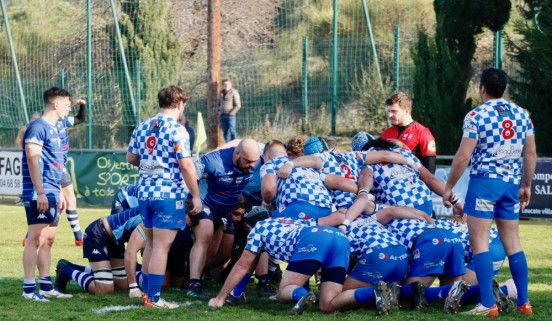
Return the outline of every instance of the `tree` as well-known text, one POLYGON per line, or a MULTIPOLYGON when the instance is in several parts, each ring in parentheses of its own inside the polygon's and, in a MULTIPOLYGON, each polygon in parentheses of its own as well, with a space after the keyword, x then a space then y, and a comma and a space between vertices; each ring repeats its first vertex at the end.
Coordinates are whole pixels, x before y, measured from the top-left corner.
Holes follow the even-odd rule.
POLYGON ((546 156, 552 156, 552 145, 547 142, 552 132, 552 128, 548 118, 552 111, 552 91, 552 62, 550 58, 552 54, 552 0, 541 0, 537 1, 525 0, 526 7, 522 9, 522 16, 527 20, 516 22, 515 29, 523 38, 517 42, 511 41, 509 43, 512 52, 511 56, 519 63, 521 70, 518 78, 510 81, 510 91, 512 99, 531 112, 531 117, 536 129, 536 138, 539 155, 546 156))
POLYGON ((466 95, 469 83, 473 73, 471 64, 476 48, 476 36, 482 33, 485 27, 495 31, 502 29, 508 20, 511 6, 510 1, 498 0, 480 1, 458 0, 434 0, 434 7, 437 23, 435 37, 430 37, 426 31, 420 28, 418 34, 419 38, 416 46, 412 53, 415 64, 413 96, 414 100, 414 117, 429 126, 436 137, 438 148, 440 154, 453 154, 460 141, 461 133, 460 123, 471 106, 471 100, 466 100, 466 95))

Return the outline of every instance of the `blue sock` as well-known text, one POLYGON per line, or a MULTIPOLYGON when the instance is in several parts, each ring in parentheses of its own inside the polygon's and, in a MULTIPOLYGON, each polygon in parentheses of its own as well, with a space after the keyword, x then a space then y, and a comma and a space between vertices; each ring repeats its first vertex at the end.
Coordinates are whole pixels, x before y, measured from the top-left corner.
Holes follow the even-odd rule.
POLYGON ((86 291, 88 291, 90 283, 95 280, 93 275, 89 273, 83 272, 67 267, 63 269, 63 274, 65 275, 70 272, 70 276, 72 280, 76 283, 83 289, 86 291))
POLYGON ((374 296, 374 289, 372 285, 371 287, 369 287, 359 288, 354 291, 354 295, 355 301, 359 303, 360 304, 365 304, 373 300, 374 296))
POLYGON ((24 279, 24 283, 23 288, 24 293, 32 293, 36 291, 36 280, 34 279, 24 279))
POLYGON ((303 287, 298 287, 293 291, 292 296, 292 298, 295 303, 299 301, 307 292, 308 294, 308 290, 303 287))
POLYGON ((518 294, 517 301, 517 306, 521 306, 528 301, 528 267, 526 257, 523 250, 508 257, 510 269, 513 279, 517 289, 518 294))
POLYGON ((492 307, 495 303, 492 289, 493 271, 493 264, 491 255, 489 251, 483 252, 473 255, 473 261, 475 266, 474 270, 476 274, 480 290, 481 296, 481 301, 482 305, 488 308, 492 307))
POLYGON ((448 293, 452 287, 453 284, 448 284, 450 285, 446 285, 437 287, 427 287, 425 290, 425 295, 428 302, 429 303, 430 303, 438 299, 446 298, 448 295, 448 293))
POLYGON ((39 285, 41 290, 45 291, 49 291, 53 289, 52 280, 51 276, 45 276, 47 277, 39 278, 39 285))
POLYGON ((80 226, 77 210, 66 210, 66 213, 67 219, 70 224, 70 225, 75 237, 75 240, 79 240, 79 242, 82 238, 82 232, 80 226))
POLYGON ((142 284, 144 288, 143 288, 145 293, 149 292, 148 291, 149 281, 149 274, 142 272, 142 284))
POLYGON ((136 263, 136 269, 137 273, 138 271, 142 271, 142 265, 138 263, 136 263))
POLYGON ((162 274, 149 274, 148 277, 148 284, 147 293, 149 298, 152 302, 156 302, 159 301, 161 288, 164 280, 164 275, 162 274))
POLYGON ((460 302, 462 306, 481 302, 479 285, 469 285, 468 290, 462 297, 460 302))
POLYGON ((243 292, 244 292, 249 281, 251 277, 251 274, 245 274, 241 281, 235 286, 231 293, 232 295, 237 296, 241 296, 243 292))
POLYGON ((401 286, 400 293, 401 297, 406 298, 410 297, 411 295, 412 289, 412 285, 410 284, 405 284, 401 286))
POLYGON ((72 268, 81 272, 85 272, 86 270, 86 266, 84 266, 76 264, 69 262, 68 262, 67 266, 71 267, 72 268))

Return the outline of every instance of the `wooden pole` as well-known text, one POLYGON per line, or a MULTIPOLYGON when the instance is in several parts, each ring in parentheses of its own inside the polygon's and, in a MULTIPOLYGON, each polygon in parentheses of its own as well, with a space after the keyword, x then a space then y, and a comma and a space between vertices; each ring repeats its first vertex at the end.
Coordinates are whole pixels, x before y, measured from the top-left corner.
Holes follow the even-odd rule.
POLYGON ((221 25, 221 6, 222 0, 209 0, 208 11, 208 77, 207 100, 207 109, 208 111, 207 124, 208 147, 212 149, 216 148, 220 143, 220 126, 219 117, 216 104, 219 96, 221 83, 220 84, 221 56, 221 39, 220 35, 221 25))

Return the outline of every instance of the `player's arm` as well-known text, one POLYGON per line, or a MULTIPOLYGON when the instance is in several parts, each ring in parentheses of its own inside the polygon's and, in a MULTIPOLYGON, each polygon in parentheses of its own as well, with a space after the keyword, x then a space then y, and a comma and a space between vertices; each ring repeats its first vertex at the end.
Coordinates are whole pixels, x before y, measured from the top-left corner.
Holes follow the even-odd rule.
POLYGON ((420 133, 419 142, 418 142, 420 150, 421 158, 420 160, 422 164, 430 173, 434 174, 436 169, 436 144, 434 136, 427 127, 424 131, 420 133))
POLYGON ((268 208, 275 198, 277 193, 277 176, 271 173, 267 173, 262 177, 261 186, 262 203, 263 207, 268 208))
POLYGON ((436 170, 436 156, 422 156, 421 160, 420 160, 423 166, 432 174, 434 174, 436 170))
POLYGON ((133 153, 127 151, 126 157, 126 161, 131 164, 137 167, 139 167, 139 157, 137 154, 133 154, 133 153))
POLYGON ((84 100, 77 100, 75 104, 79 106, 79 110, 77 115, 75 116, 74 125, 77 125, 82 123, 86 123, 87 112, 86 101, 84 100))
POLYGON ((216 297, 209 300, 208 305, 212 307, 219 307, 223 306, 225 300, 228 295, 237 285, 243 278, 247 273, 252 273, 253 271, 259 256, 248 250, 244 250, 240 258, 232 269, 219 293, 216 297))
MULTIPOLYGON (((418 169, 420 174, 420 179, 434 192, 438 195, 443 197, 443 201, 445 198, 446 185, 440 180, 432 174, 425 167, 421 167, 418 169)), ((463 204, 459 200, 458 196, 450 194, 448 201, 444 204, 448 207, 453 206, 453 212, 457 219, 461 218, 463 214, 463 204)), ((459 174, 461 175, 463 171, 459 174)), ((452 194, 452 188, 451 191, 452 194)))
POLYGON ((411 160, 398 153, 387 151, 374 151, 370 152, 364 152, 364 165, 374 164, 382 162, 413 166, 414 162, 411 160))
POLYGON ((358 186, 353 180, 342 177, 338 175, 331 174, 327 174, 324 179, 325 185, 328 189, 335 189, 340 190, 345 192, 354 193, 356 194, 358 190, 358 186))
POLYGON ((434 220, 428 215, 424 212, 414 208, 401 206, 389 206, 382 209, 377 212, 377 218, 380 223, 384 225, 393 219, 414 219, 424 221, 434 225, 434 220))
POLYGON ((522 179, 519 192, 520 194, 520 206, 522 211, 530 203, 531 191, 531 187, 533 175, 535 171, 537 154, 536 149, 535 136, 531 135, 526 137, 525 144, 523 148, 523 170, 522 179))
POLYGON ((42 155, 42 146, 37 144, 28 143, 25 144, 25 148, 30 176, 34 187, 37 192, 37 209, 39 213, 43 213, 47 211, 49 207, 48 200, 46 196, 42 178, 42 173, 40 168, 40 162, 42 155))
POLYGON ((129 297, 135 298, 137 297, 141 297, 142 294, 140 290, 137 286, 138 283, 136 277, 137 254, 145 245, 145 236, 140 232, 140 228, 144 227, 142 222, 134 229, 128 241, 124 256, 124 263, 129 285, 129 297))
POLYGON ((192 201, 193 207, 189 214, 195 215, 201 212, 203 207, 202 202, 200 197, 200 193, 198 184, 197 175, 194 163, 191 157, 185 157, 178 160, 179 165, 185 182, 192 196, 192 201))
POLYGON ((301 156, 287 162, 282 166, 280 168, 277 173, 278 177, 283 178, 288 178, 291 173, 292 169, 298 167, 312 168, 320 171, 323 167, 323 161, 318 156, 312 155, 305 156, 301 156))

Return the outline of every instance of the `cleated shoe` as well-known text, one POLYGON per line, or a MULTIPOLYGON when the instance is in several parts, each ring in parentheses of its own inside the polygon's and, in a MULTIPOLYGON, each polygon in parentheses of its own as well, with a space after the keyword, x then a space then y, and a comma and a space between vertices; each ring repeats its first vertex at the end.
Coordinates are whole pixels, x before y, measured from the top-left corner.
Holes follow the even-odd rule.
POLYGON ((496 304, 495 303, 492 307, 488 308, 484 306, 480 303, 478 303, 474 309, 464 312, 460 313, 466 315, 474 315, 490 317, 497 317, 499 314, 498 308, 496 304))
POLYGON ((69 263, 67 260, 61 259, 57 262, 56 267, 56 277, 54 283, 54 287, 62 292, 66 292, 66 288, 68 283, 70 280, 69 278, 63 275, 62 271, 69 263))
POLYGON ((84 246, 83 245, 83 241, 84 235, 82 235, 80 240, 75 239, 74 244, 75 242, 75 246, 80 247, 84 246))
POLYGON ((298 315, 302 314, 305 310, 312 306, 312 304, 316 302, 316 297, 314 293, 312 292, 308 292, 288 311, 288 315, 298 315))
POLYGON ((468 290, 468 286, 465 281, 459 280, 460 281, 455 281, 448 293, 447 297, 446 297, 444 305, 444 309, 445 313, 456 314, 460 306, 460 302, 462 295, 468 290))
POLYGON ((69 299, 73 297, 73 295, 63 293, 54 288, 53 290, 47 291, 40 290, 39 293, 43 296, 47 298, 67 299, 69 299))
POLYGON ((25 299, 40 302, 49 302, 49 300, 47 299, 37 291, 35 291, 31 293, 24 293, 22 294, 22 298, 25 299))
POLYGON ((199 283, 194 283, 196 284, 192 284, 189 288, 187 294, 189 297, 196 298, 202 300, 207 300, 210 298, 209 297, 205 292, 202 285, 199 283))
POLYGON ((499 285, 496 281, 496 280, 493 279, 492 285, 493 289, 493 293, 494 299, 499 311, 499 313, 507 312, 509 308, 510 302, 505 294, 500 290, 499 285))
POLYGON ((379 281, 374 288, 374 295, 376 315, 383 315, 387 314, 390 309, 390 303, 388 300, 388 290, 389 292, 387 285, 384 281, 379 281))
POLYGON ((143 306, 146 308, 158 308, 171 309, 175 309, 179 307, 179 305, 175 303, 165 301, 165 300, 161 298, 160 297, 158 301, 154 302, 147 298, 144 303, 143 306))
POLYGON ((393 311, 399 311, 400 307, 399 298, 400 290, 401 286, 396 282, 392 282, 387 284, 387 285, 389 292, 388 301, 390 305, 390 309, 393 311))
POLYGON ((258 283, 257 288, 257 296, 260 298, 267 298, 271 300, 275 300, 277 292, 276 291, 270 282, 261 282, 263 283, 258 283))
POLYGON ((531 315, 533 314, 533 310, 531 305, 530 302, 526 302, 521 306, 516 307, 516 311, 521 314, 526 315, 531 315))
POLYGON ((514 279, 508 279, 501 285, 506 286, 508 294, 507 292, 507 295, 508 299, 513 300, 517 300, 517 288, 513 280, 514 279))
POLYGON ((22 247, 25 247, 27 242, 27 237, 24 237, 22 241, 22 247))
POLYGON ((425 293, 426 286, 422 283, 418 282, 415 282, 411 283, 412 286, 411 301, 413 309, 418 310, 424 309, 424 308, 428 306, 428 302, 425 293))
POLYGON ((234 306, 238 306, 245 305, 246 303, 245 291, 239 296, 235 296, 231 294, 233 293, 228 294, 224 302, 225 305, 234 306))

